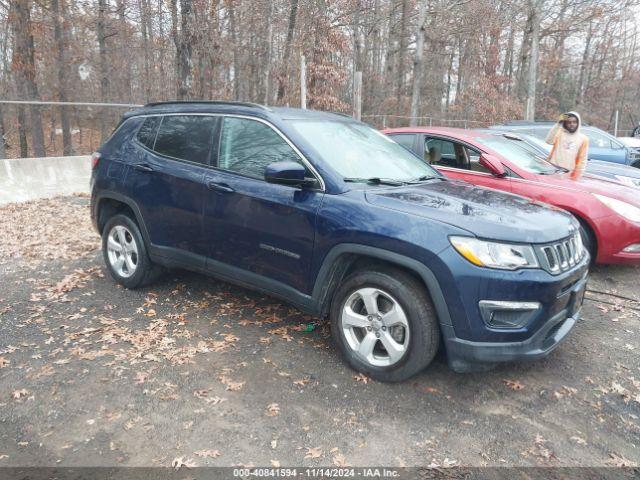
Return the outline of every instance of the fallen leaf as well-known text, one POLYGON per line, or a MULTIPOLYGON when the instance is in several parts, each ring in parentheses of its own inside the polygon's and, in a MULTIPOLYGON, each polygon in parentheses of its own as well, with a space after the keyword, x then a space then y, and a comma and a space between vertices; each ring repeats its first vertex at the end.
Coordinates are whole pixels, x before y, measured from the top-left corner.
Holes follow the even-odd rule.
POLYGON ((361 383, 367 384, 371 381, 371 380, 372 379, 363 373, 359 373, 361 374, 354 375, 353 378, 355 380, 358 382, 363 382, 361 383))
POLYGON ((639 465, 634 462, 627 459, 623 456, 617 453, 613 452, 609 454, 610 458, 607 462, 610 465, 617 467, 634 468, 639 465))
POLYGON ((517 391, 521 390, 525 387, 523 384, 516 380, 510 380, 504 379, 503 381, 507 387, 515 391, 517 391))
POLYGON ((194 455, 205 458, 216 458, 221 456, 221 453, 217 450, 213 450, 209 449, 211 450, 202 450, 194 452, 194 455))
POLYGON ((274 467, 279 468, 281 465, 279 461, 277 460, 270 460, 271 465, 274 467))
POLYGON ((313 448, 307 448, 307 452, 304 458, 310 458, 312 459, 321 457, 323 452, 322 451, 320 447, 317 447, 313 448))
POLYGON ((8 364, 9 366, 10 361, 3 357, 0 357, 0 368, 5 368, 8 364))
POLYGON ((273 403, 267 406, 266 416, 273 417, 278 415, 280 411, 280 407, 277 403, 273 403))
POLYGON ((12 398, 15 399, 19 399, 23 397, 28 395, 30 393, 25 389, 22 389, 18 390, 14 390, 11 394, 12 398))
POLYGON ((344 467, 348 466, 346 459, 343 454, 338 454, 336 455, 335 455, 332 461, 334 466, 340 467, 344 467))
POLYGON ((183 455, 182 457, 178 457, 173 460, 171 464, 171 465, 175 470, 179 470, 182 467, 189 468, 193 468, 197 466, 192 459, 186 458, 183 455))

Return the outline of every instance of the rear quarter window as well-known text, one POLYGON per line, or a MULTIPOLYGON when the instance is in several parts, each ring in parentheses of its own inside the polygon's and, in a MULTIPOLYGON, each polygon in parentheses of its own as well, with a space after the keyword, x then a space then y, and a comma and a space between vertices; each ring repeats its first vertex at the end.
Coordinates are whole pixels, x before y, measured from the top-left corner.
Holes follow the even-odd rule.
POLYGON ((153 149, 155 139, 158 126, 160 122, 161 117, 154 116, 152 117, 147 117, 141 126, 136 136, 137 140, 148 148, 153 149))

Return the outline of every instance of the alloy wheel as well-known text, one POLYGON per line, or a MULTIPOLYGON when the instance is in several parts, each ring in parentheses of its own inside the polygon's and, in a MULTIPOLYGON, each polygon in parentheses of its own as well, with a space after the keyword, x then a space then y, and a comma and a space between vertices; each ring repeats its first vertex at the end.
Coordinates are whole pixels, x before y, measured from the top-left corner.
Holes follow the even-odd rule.
POLYGON ((400 304, 389 294, 377 288, 366 287, 358 289, 349 296, 343 306, 341 316, 341 324, 343 336, 351 349, 361 360, 375 367, 386 367, 394 365, 402 359, 408 348, 410 332, 408 319, 400 304))
POLYGON ((130 277, 135 273, 138 263, 138 247, 132 234, 124 225, 115 225, 110 231, 107 240, 107 250, 109 262, 114 271, 121 277, 126 278, 130 277))

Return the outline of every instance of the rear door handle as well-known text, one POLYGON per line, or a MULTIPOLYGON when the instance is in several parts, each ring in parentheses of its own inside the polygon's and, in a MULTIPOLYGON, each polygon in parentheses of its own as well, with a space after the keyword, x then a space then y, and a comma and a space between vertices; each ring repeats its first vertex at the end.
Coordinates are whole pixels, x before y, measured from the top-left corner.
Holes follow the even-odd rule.
POLYGON ((231 193, 235 191, 234 189, 225 183, 221 183, 213 181, 209 181, 208 183, 207 181, 207 189, 215 191, 225 193, 231 193))
POLYGON ((154 170, 152 167, 147 164, 142 163, 140 164, 134 164, 133 167, 135 169, 144 172, 153 172, 154 170))

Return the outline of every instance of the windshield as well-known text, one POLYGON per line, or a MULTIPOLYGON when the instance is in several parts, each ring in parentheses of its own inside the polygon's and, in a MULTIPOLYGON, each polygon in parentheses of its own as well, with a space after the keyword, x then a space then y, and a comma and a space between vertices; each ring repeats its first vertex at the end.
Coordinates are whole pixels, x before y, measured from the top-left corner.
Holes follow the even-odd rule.
POLYGON ((348 179, 378 179, 395 180, 400 182, 413 181, 423 177, 440 177, 441 175, 433 168, 385 135, 370 127, 353 122, 305 120, 289 120, 292 127, 320 154, 321 158, 342 176, 348 179))
POLYGON ((511 140, 501 137, 482 137, 475 139, 481 144, 493 150, 506 158, 524 170, 537 174, 546 174, 555 173, 561 170, 537 155, 519 145, 520 141, 511 140))
POLYGON ((544 140, 532 135, 528 135, 524 134, 526 135, 521 135, 523 139, 532 143, 547 154, 551 151, 551 145, 547 144, 544 140))

